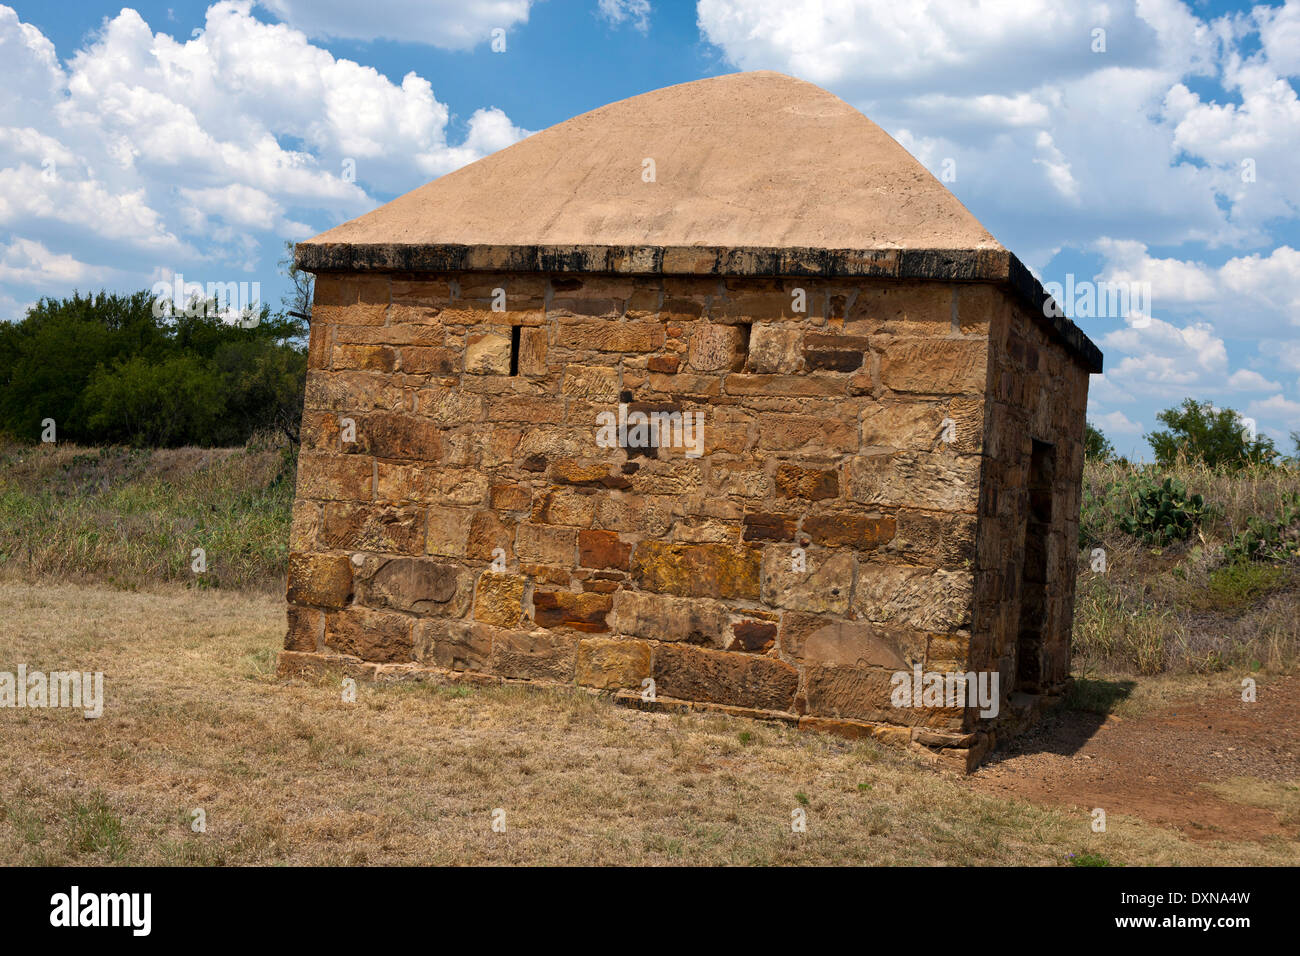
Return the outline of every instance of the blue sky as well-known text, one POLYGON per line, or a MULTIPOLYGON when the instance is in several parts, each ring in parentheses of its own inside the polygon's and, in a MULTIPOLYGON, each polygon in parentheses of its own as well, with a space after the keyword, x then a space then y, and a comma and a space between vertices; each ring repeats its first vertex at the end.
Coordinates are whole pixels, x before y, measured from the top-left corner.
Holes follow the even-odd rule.
POLYGON ((1092 382, 1090 414, 1123 452, 1142 454, 1157 411, 1190 396, 1239 409, 1289 451, 1300 409, 1300 3, 1238 4, 1144 0, 890 3, 799 0, 493 0, 481 4, 443 0, 289 0, 107 4, 11 2, 0 6, 0 55, 8 80, 0 92, 0 319, 17 318, 36 298, 82 289, 139 289, 182 273, 187 281, 260 281, 264 300, 277 304, 284 285, 275 268, 285 241, 314 234, 535 131, 600 105, 667 85, 740 69, 775 69, 818 83, 864 111, 942 178, 982 223, 1045 281, 1135 291, 1128 313, 1086 315, 1083 302, 1065 305, 1106 354, 1107 371, 1092 382), (504 31, 505 51, 492 50, 493 30, 504 31))

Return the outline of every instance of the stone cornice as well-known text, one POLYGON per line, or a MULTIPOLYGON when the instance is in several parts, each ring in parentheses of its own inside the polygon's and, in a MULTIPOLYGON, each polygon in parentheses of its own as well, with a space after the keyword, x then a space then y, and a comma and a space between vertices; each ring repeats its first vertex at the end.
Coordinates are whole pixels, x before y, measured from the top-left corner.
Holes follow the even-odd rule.
POLYGON ((485 272, 525 272, 738 277, 869 277, 947 281, 991 282, 1005 287, 1031 312, 1048 333, 1091 373, 1102 372, 1103 353, 1058 307, 1038 281, 1015 255, 1004 249, 853 249, 667 246, 583 246, 310 243, 298 243, 294 262, 307 272, 387 272, 412 273, 485 272))

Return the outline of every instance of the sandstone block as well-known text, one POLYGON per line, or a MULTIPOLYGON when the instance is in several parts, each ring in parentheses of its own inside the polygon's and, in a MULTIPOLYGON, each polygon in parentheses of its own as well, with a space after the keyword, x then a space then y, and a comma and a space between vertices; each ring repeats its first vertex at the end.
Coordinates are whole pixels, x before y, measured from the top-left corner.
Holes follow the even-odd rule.
POLYGON ((506 628, 518 627, 523 619, 523 600, 526 587, 526 579, 520 575, 508 573, 499 573, 488 570, 481 574, 476 585, 473 604, 473 616, 475 621, 506 628))
POLYGON ((760 555, 755 548, 718 544, 671 544, 654 541, 642 541, 634 551, 632 571, 640 586, 648 590, 685 596, 731 598, 758 600, 760 555))
POLYGON ((287 574, 287 599, 292 604, 307 605, 335 609, 343 607, 352 595, 352 572, 349 558, 346 554, 290 553, 287 574))
POLYGON ((657 696, 777 711, 791 711, 798 687, 798 671, 790 665, 776 659, 752 654, 710 650, 679 644, 664 644, 655 648, 653 670, 657 696))
POLYGON ((762 565, 762 600, 771 606, 820 613, 847 614, 853 581, 855 560, 852 553, 809 551, 802 556, 802 568, 792 555, 792 549, 782 545, 770 545, 764 551, 762 565))
POLYGON ((355 655, 368 662, 387 663, 401 663, 413 660, 412 619, 395 612, 354 606, 326 613, 324 643, 340 653, 355 655))
POLYGON ((643 641, 592 638, 581 640, 578 645, 576 665, 576 682, 580 685, 610 690, 624 688, 639 689, 644 678, 651 675, 651 647, 643 641))
POLYGON ((610 595, 592 592, 548 591, 537 590, 533 597, 534 614, 533 619, 538 627, 549 629, 565 628, 594 633, 608 631, 607 616, 612 606, 610 595))
POLYGON ((728 609, 720 602, 703 598, 690 599, 652 593, 623 590, 613 596, 613 628, 620 633, 660 641, 674 642, 678 641, 722 647, 726 642, 729 629, 728 609))

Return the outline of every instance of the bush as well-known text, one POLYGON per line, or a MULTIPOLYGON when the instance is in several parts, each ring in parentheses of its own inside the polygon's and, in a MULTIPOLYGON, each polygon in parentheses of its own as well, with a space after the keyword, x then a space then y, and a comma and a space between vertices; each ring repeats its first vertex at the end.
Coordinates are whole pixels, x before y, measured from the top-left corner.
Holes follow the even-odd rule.
POLYGON ((1283 499, 1278 515, 1271 520, 1252 515, 1246 519, 1247 529, 1237 535, 1224 549, 1225 559, 1230 563, 1254 561, 1279 561, 1300 557, 1300 493, 1292 493, 1283 499))
POLYGON ((154 315, 152 295, 141 292, 130 295, 106 294, 40 300, 19 323, 0 323, 0 434, 31 443, 42 435, 44 419, 54 419, 58 440, 89 444, 123 443, 139 447, 240 446, 259 430, 276 429, 296 441, 307 367, 302 322, 289 316, 273 316, 265 307, 254 325, 227 323, 213 310, 193 315, 154 315))
POLYGON ((1207 511, 1202 496, 1198 494, 1188 496, 1182 482, 1167 476, 1162 483, 1146 475, 1134 475, 1128 480, 1129 504, 1115 514, 1118 527, 1124 532, 1149 544, 1159 545, 1187 539, 1193 532, 1207 511))

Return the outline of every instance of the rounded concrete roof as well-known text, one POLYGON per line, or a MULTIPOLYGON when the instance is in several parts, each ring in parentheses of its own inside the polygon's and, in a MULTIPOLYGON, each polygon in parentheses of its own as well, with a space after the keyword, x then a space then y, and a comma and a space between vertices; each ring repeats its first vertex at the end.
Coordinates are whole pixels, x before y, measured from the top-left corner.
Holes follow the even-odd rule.
POLYGON ((306 244, 520 246, 699 246, 745 248, 999 250, 1003 248, 950 192, 890 136, 850 105, 815 85, 778 73, 765 71, 733 74, 676 85, 611 104, 557 125, 418 188, 373 211, 308 240, 306 244), (643 180, 646 159, 654 161, 654 182, 643 180))

